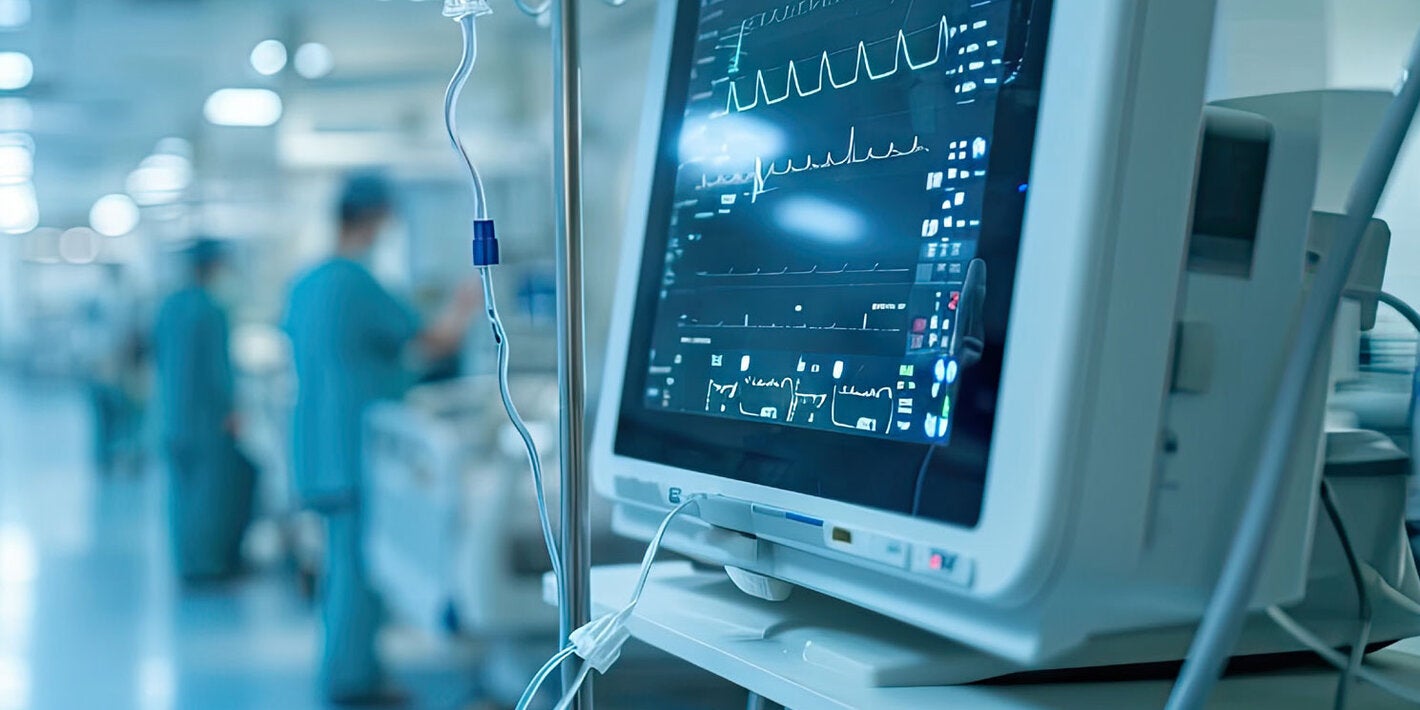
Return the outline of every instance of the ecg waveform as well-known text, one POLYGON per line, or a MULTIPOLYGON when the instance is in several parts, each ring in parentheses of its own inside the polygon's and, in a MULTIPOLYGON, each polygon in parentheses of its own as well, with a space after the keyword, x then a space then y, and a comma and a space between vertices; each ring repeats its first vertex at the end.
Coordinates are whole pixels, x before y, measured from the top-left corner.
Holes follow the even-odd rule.
POLYGON ((808 155, 802 164, 798 164, 790 157, 782 168, 777 161, 765 165, 762 157, 756 157, 754 171, 712 177, 703 175, 698 188, 704 190, 727 186, 751 185, 750 195, 752 203, 757 201, 759 197, 776 189, 767 186, 770 180, 777 177, 878 161, 896 159, 930 151, 922 144, 920 136, 914 136, 911 146, 905 149, 899 148, 891 141, 886 148, 880 149, 869 147, 865 153, 859 154, 856 138, 856 127, 850 129, 850 133, 845 151, 839 158, 830 150, 821 162, 808 155))
POLYGON ((752 271, 735 271, 733 268, 725 272, 697 271, 696 275, 700 277, 719 279, 761 277, 856 274, 891 273, 910 273, 912 269, 902 268, 882 268, 881 263, 875 263, 873 267, 864 269, 860 268, 851 268, 846 263, 839 269, 827 269, 815 266, 808 269, 792 270, 786 266, 779 270, 772 270, 766 271, 760 267, 752 271))
MULTIPOLYGON (((937 65, 950 53, 952 28, 944 15, 937 25, 908 32, 900 29, 895 36, 870 42, 860 41, 856 47, 831 52, 826 50, 820 55, 816 85, 809 89, 803 87, 796 61, 790 61, 785 70, 785 88, 782 95, 772 96, 767 85, 766 70, 757 70, 754 82, 754 98, 746 104, 740 97, 739 82, 731 77, 721 81, 729 81, 725 111, 712 113, 712 117, 725 116, 733 112, 746 112, 763 105, 776 105, 796 95, 801 98, 816 95, 828 87, 839 90, 855 85, 864 79, 875 81, 890 77, 901 71, 904 61, 909 71, 918 71, 937 65), (914 60, 908 45, 908 37, 936 30, 938 34, 933 55, 930 60, 914 60), (896 40, 891 69, 875 71, 869 58, 868 47, 896 40), (830 57, 852 51, 857 52, 851 78, 840 81, 835 75, 830 57)), ((738 69, 738 51, 734 69, 738 69)), ((772 73, 780 70, 776 68, 767 71, 772 73)))
POLYGON ((792 20, 838 4, 845 0, 800 0, 786 4, 781 8, 762 12, 744 19, 736 29, 716 48, 720 50, 733 50, 728 70, 730 74, 738 73, 740 64, 744 54, 744 38, 749 32, 792 20))
POLYGON ((749 315, 745 315, 742 321, 738 322, 719 321, 714 323, 706 323, 693 319, 683 319, 678 326, 683 328, 749 330, 791 330, 836 331, 874 333, 903 333, 903 328, 880 328, 870 327, 868 314, 864 314, 860 325, 843 325, 836 321, 828 324, 809 324, 791 325, 772 323, 752 323, 749 315))
POLYGON ((721 383, 711 379, 706 390, 705 411, 713 413, 717 396, 721 399, 721 412, 725 412, 732 402, 739 415, 761 419, 782 420, 793 424, 803 416, 812 424, 827 404, 830 424, 839 428, 886 433, 891 431, 899 408, 895 403, 895 390, 889 386, 863 389, 850 385, 833 385, 828 392, 806 392, 801 390, 802 382, 790 377, 764 379, 752 375, 734 382, 721 383), (850 416, 850 421, 840 420, 839 403, 841 397, 848 404, 860 405, 869 401, 887 400, 887 406, 875 416, 850 416), (757 394, 760 401, 745 404, 757 394))

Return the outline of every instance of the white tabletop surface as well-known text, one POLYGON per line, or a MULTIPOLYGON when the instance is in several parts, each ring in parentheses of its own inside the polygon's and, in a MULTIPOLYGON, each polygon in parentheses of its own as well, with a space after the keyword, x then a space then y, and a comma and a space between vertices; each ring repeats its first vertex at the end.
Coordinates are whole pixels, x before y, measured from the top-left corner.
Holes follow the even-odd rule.
MULTIPOLYGON (((804 660, 804 634, 813 632, 812 622, 797 618, 766 626, 766 619, 782 613, 782 606, 749 597, 735 590, 723 573, 695 571, 685 562, 658 562, 642 600, 628 626, 635 638, 794 710, 969 708, 975 710, 1161 708, 1172 686, 1168 680, 1056 684, 911 687, 870 687, 846 674, 832 672, 804 660)), ((1226 678, 1219 686, 1209 708, 1243 710, 1331 708, 1338 675, 1323 668, 1226 678)), ((638 570, 635 566, 596 567, 593 572, 593 607, 598 616, 626 604, 638 570)), ((1368 663, 1420 688, 1420 643, 1412 640, 1368 656, 1368 663)), ((1374 710, 1414 707, 1359 683, 1352 689, 1350 707, 1356 710, 1374 710)), ((843 614, 856 616, 865 613, 843 603, 843 614)))

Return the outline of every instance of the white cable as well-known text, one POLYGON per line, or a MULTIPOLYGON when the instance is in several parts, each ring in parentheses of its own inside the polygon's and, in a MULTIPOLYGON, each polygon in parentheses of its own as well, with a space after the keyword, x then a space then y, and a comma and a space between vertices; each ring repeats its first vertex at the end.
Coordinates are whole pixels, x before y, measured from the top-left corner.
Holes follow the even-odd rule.
POLYGON ((1256 471, 1220 574, 1167 705, 1168 710, 1201 710, 1216 684, 1241 633, 1278 517, 1300 423, 1298 413, 1304 410, 1305 395, 1326 337, 1332 330, 1337 308, 1366 230, 1372 218, 1420 102, 1420 36, 1416 37, 1401 85, 1364 160, 1348 200, 1345 223, 1321 265, 1302 304, 1296 334, 1285 361, 1275 399, 1268 414, 1256 471))
POLYGON ((1360 678, 1372 631, 1372 621, 1368 619, 1361 622, 1357 637, 1353 642, 1346 667, 1342 672, 1339 682, 1336 704, 1338 710, 1343 710, 1347 706, 1349 689, 1354 679, 1360 678))
POLYGON ((556 708, 566 708, 592 670, 605 674, 619 657, 622 646, 629 637, 626 624, 643 595, 656 555, 673 520, 689 507, 698 503, 704 496, 692 494, 667 513, 649 542, 640 567, 637 581, 627 604, 618 611, 600 617, 572 632, 568 640, 569 644, 553 657, 533 679, 515 710, 526 710, 552 667, 559 665, 574 653, 585 660, 573 684, 566 689, 556 708))
MULTIPOLYGON (((1305 628, 1284 610, 1274 606, 1267 609, 1267 614, 1277 625, 1302 644, 1342 672, 1347 672, 1351 666, 1349 657, 1337 651, 1305 628)), ((1372 666, 1361 665, 1353 670, 1356 677, 1393 696, 1412 703, 1420 704, 1420 688, 1415 688, 1404 685, 1375 670, 1372 666)))
POLYGON ((571 687, 555 707, 554 710, 567 710, 573 702, 581 688, 584 684, 592 667, 591 663, 584 663, 581 669, 577 675, 571 687))
POLYGON ((487 219, 487 209, 483 183, 479 172, 470 158, 457 129, 457 103, 477 60, 477 34, 474 14, 467 14, 457 18, 463 34, 463 52, 460 63, 446 90, 444 104, 445 124, 448 137, 455 150, 460 157, 468 175, 475 203, 474 208, 475 218, 480 220, 487 219))
MULTIPOLYGON (((539 520, 553 575, 560 589, 563 582, 560 556, 551 524, 546 498, 541 461, 536 444, 517 408, 511 395, 509 379, 510 347, 497 305, 490 266, 480 266, 479 271, 486 311, 491 325, 497 351, 498 365, 497 376, 501 400, 507 415, 522 441, 525 448, 534 484, 539 520)), ((457 20, 461 27, 464 47, 460 63, 446 91, 444 103, 446 131, 451 144, 465 166, 475 204, 474 211, 477 220, 488 220, 487 205, 481 177, 462 141, 457 127, 457 105, 477 58, 477 37, 475 17, 491 12, 484 0, 446 0, 444 10, 446 15, 457 20)))
POLYGON ((557 545, 550 519, 549 507, 547 503, 541 460, 534 440, 518 410, 511 396, 509 381, 510 348, 497 306, 490 267, 479 268, 486 309, 497 348, 497 368, 499 389, 505 412, 521 438, 525 448, 533 480, 540 525, 551 564, 551 569, 559 589, 563 582, 563 574, 557 545))
POLYGON ((516 705, 516 710, 526 710, 547 678, 566 660, 573 655, 576 650, 568 646, 552 656, 534 676, 516 705))

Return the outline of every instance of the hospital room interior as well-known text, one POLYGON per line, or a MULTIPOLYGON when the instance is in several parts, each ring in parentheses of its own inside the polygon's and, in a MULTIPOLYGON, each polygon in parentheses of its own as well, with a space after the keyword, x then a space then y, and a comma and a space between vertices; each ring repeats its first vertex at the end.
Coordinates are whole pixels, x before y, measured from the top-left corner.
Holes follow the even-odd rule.
POLYGON ((1420 463, 1412 448, 1420 410, 1420 3, 1386 0, 0 0, 0 710, 410 707, 458 710, 751 710, 1409 708, 1420 704, 1420 463))

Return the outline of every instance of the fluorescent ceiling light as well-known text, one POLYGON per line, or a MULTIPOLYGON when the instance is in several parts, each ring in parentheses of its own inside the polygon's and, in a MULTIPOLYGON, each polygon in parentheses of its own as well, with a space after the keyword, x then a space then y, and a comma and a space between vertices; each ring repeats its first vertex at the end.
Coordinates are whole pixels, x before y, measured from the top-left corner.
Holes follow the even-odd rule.
POLYGON ((304 44, 298 48, 294 61, 294 67, 299 75, 307 79, 318 79, 330 74, 334 67, 334 61, 332 52, 327 46, 319 43, 312 42, 304 44))
POLYGON ((7 185, 0 185, 0 233, 13 234, 24 234, 35 230, 39 223, 39 212, 34 187, 30 182, 7 185))
POLYGON ((177 202, 192 182, 193 172, 190 161, 182 155, 171 153, 159 153, 148 157, 129 176, 126 183, 126 190, 140 206, 149 206, 177 202))
POLYGON ((261 127, 274 125, 281 117, 283 109, 281 98, 275 92, 264 89, 240 89, 231 88, 215 91, 206 101, 204 111, 207 120, 216 125, 248 127, 261 127))
POLYGON ((76 227, 63 232, 59 238, 58 251, 61 259, 72 264, 86 264, 93 263, 98 257, 102 246, 100 236, 92 229, 81 227, 76 227))
POLYGON ((33 108, 27 99, 21 98, 0 98, 0 131, 27 131, 32 128, 33 120, 33 108))
POLYGON ((288 59, 288 52, 284 44, 277 40, 269 39, 258 43, 250 55, 251 66, 259 73, 266 76, 271 76, 277 74, 286 66, 288 59))
POLYGON ((28 55, 18 52, 0 52, 0 90, 18 90, 27 87, 33 79, 34 68, 31 60, 28 55))
POLYGON ((12 184, 29 182, 33 176, 33 153, 28 141, 17 138, 0 136, 0 184, 12 184))
POLYGON ((193 157, 193 147, 190 141, 180 137, 170 136, 159 140, 154 149, 154 153, 159 155, 168 154, 179 156, 189 160, 193 157))
POLYGON ((28 24, 31 18, 31 6, 29 0, 0 0, 0 28, 17 28, 28 24))
POLYGON ((90 222, 94 231, 107 237, 118 237, 128 234, 136 228, 140 220, 140 213, 137 205, 128 195, 118 194, 111 194, 99 198, 92 207, 90 214, 90 222))

